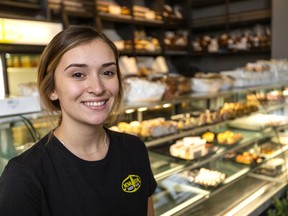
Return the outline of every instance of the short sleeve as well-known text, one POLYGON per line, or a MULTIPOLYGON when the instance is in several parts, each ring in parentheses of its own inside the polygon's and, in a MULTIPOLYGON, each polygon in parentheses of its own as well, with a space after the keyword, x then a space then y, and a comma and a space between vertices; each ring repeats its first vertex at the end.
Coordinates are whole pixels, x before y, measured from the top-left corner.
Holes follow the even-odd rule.
POLYGON ((156 189, 157 185, 157 183, 154 177, 152 170, 150 168, 151 172, 150 177, 151 175, 150 182, 150 186, 149 197, 152 196, 156 189))

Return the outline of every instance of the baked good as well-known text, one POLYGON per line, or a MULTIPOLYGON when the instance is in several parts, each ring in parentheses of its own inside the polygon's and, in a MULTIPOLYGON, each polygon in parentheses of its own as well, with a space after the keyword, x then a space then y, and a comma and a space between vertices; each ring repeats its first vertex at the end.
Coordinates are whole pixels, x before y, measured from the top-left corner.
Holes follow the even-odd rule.
POLYGON ((226 174, 223 173, 218 171, 212 170, 205 168, 201 168, 195 178, 195 183, 205 186, 214 187, 218 186, 221 183, 226 179, 226 174))
POLYGON ((202 133, 202 138, 206 140, 206 142, 213 142, 215 137, 215 134, 212 132, 209 131, 205 132, 203 135, 202 133))
POLYGON ((217 142, 220 144, 225 144, 230 145, 234 144, 238 142, 243 138, 242 134, 238 133, 235 133, 229 130, 223 132, 221 132, 217 134, 217 142))
POLYGON ((118 126, 113 126, 109 128, 110 130, 114 131, 119 132, 119 130, 118 126))
POLYGON ((170 154, 175 157, 177 157, 189 160, 194 159, 198 157, 205 156, 203 155, 207 154, 207 149, 205 148, 206 140, 205 140, 200 137, 196 136, 194 137, 184 137, 183 139, 179 140, 177 140, 175 144, 171 145, 169 151, 170 149, 170 154))
POLYGON ((107 13, 115 15, 130 15, 130 11, 127 7, 118 5, 117 3, 108 1, 97 1, 97 10, 101 12, 107 13))
POLYGON ((161 20, 162 18, 156 11, 152 10, 147 7, 135 5, 133 7, 133 13, 135 17, 146 19, 153 20, 161 20))
POLYGON ((222 133, 218 133, 217 136, 217 141, 219 144, 223 144, 226 143, 227 138, 224 133, 220 132, 222 133))
POLYGON ((241 153, 243 154, 238 154, 235 159, 236 162, 245 164, 249 165, 255 163, 259 163, 263 161, 264 160, 255 153, 250 152, 246 151, 246 152, 241 153))
POLYGON ((158 137, 167 135, 172 134, 177 132, 177 122, 175 121, 170 120, 166 120, 163 118, 160 117, 158 118, 147 120, 145 120, 141 122, 141 130, 140 135, 145 137, 149 136, 150 137, 158 137))
POLYGON ((262 174, 270 176, 276 176, 280 174, 284 171, 284 159, 280 158, 273 158, 268 161, 260 166, 257 170, 254 171, 257 173, 262 174))
POLYGON ((129 130, 129 126, 130 128, 129 123, 125 122, 119 122, 117 126, 118 126, 118 130, 121 132, 128 132, 129 130))
POLYGON ((133 121, 129 123, 130 127, 130 131, 132 134, 139 135, 141 131, 141 123, 138 121, 133 121))
POLYGON ((158 101, 163 98, 162 97, 165 92, 165 86, 163 83, 159 82, 150 81, 143 78, 132 77, 124 79, 124 86, 125 90, 124 95, 124 99, 127 101, 158 101))

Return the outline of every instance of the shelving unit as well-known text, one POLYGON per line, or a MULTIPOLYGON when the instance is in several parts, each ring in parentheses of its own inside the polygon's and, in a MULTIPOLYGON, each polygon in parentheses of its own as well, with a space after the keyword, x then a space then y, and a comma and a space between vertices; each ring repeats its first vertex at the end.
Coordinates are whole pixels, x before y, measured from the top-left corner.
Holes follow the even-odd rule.
POLYGON ((33 19, 46 19, 46 1, 32 0, 18 0, 12 1, 4 0, 0 2, 0 17, 12 18, 33 19))
POLYGON ((183 0, 179 1, 171 0, 155 0, 157 1, 144 0, 114 1, 121 7, 125 7, 129 12, 129 14, 115 14, 96 10, 98 3, 110 1, 88 0, 75 1, 73 0, 63 0, 57 4, 53 4, 47 0, 42 1, 32 0, 25 1, 1 1, 0 5, 6 6, 4 11, 0 9, 0 16, 4 16, 8 15, 17 17, 25 12, 23 16, 27 16, 31 19, 45 19, 49 21, 59 21, 63 23, 64 27, 71 25, 80 24, 95 26, 99 31, 103 31, 107 28, 112 28, 125 40, 131 41, 132 48, 130 52, 126 51, 120 52, 121 55, 138 56, 164 56, 168 62, 175 66, 174 72, 189 76, 193 76, 194 72, 198 71, 217 72, 238 67, 243 67, 245 63, 255 61, 261 59, 271 59, 271 47, 269 48, 247 51, 210 53, 204 52, 196 53, 192 48, 192 41, 198 36, 212 33, 219 34, 226 34, 233 30, 239 30, 252 27, 258 24, 270 26, 271 20, 273 16, 271 8, 271 2, 267 0, 240 1, 238 0, 208 0, 204 2, 197 0, 183 0), (138 29, 144 30, 148 36, 154 36, 160 41, 161 51, 155 52, 139 51, 134 47, 135 31, 138 29), (179 30, 183 30, 187 32, 187 47, 168 47, 163 43, 166 31, 176 32, 179 30), (150 19, 140 18, 134 15, 133 7, 138 5, 144 6, 156 12, 163 19, 150 19), (173 8, 177 7, 177 11, 181 13, 182 19, 162 16, 166 6, 173 8))

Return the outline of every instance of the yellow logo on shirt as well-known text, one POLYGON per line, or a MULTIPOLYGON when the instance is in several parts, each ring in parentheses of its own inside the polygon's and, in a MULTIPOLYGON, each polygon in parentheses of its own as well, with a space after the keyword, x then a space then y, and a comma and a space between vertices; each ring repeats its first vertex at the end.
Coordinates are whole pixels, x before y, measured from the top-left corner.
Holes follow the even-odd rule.
POLYGON ((123 180, 122 183, 122 190, 127 193, 131 193, 135 192, 140 188, 141 184, 141 178, 137 175, 128 175, 128 177, 123 180))

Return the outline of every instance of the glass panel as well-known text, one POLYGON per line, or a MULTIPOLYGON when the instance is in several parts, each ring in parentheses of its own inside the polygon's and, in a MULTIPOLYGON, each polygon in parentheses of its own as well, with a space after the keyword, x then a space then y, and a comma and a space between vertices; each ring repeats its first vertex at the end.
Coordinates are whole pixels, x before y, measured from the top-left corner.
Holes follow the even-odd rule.
POLYGON ((18 155, 26 150, 32 146, 36 142, 50 131, 52 126, 54 123, 48 119, 44 116, 38 113, 30 114, 31 115, 9 117, 0 119, 0 176, 6 164, 7 164, 8 160, 18 155))
POLYGON ((207 193, 204 192, 206 191, 196 190, 196 189, 180 183, 170 178, 172 177, 168 177, 168 178, 158 182, 158 186, 153 196, 154 204, 155 211, 156 215, 160 215, 164 213, 168 215, 172 215, 177 212, 195 202, 199 200, 204 198, 207 193))
POLYGON ((183 168, 186 162, 182 160, 178 160, 174 158, 170 157, 167 157, 163 155, 149 151, 148 150, 150 161, 150 162, 153 173, 155 176, 157 178, 164 175, 168 175, 170 173, 174 172, 183 168))

